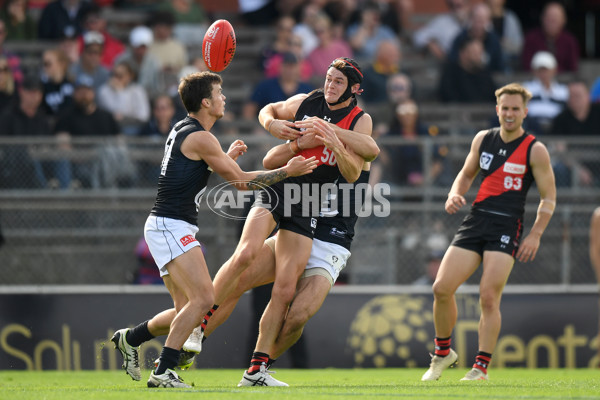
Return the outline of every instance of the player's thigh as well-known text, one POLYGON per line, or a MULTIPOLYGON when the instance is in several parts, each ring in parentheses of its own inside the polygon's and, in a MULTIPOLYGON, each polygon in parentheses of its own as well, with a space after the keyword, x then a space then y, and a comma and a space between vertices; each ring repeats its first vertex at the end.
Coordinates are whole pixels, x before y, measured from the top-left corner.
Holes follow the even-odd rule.
POLYGON ((236 251, 237 253, 243 249, 251 251, 255 254, 258 253, 263 245, 264 241, 275 228, 276 226, 276 222, 272 214, 267 212, 263 207, 252 207, 245 221, 243 229, 236 251))
POLYGON ((278 233, 275 247, 276 269, 276 282, 285 279, 293 283, 294 287, 308 262, 313 242, 311 238, 289 230, 280 229, 278 233))
POLYGON ((214 296, 214 290, 209 272, 202 251, 200 247, 196 247, 176 258, 167 264, 166 267, 169 275, 167 287, 173 297, 175 293, 178 297, 184 295, 188 300, 204 296, 214 296))
POLYGON ((434 283, 434 291, 441 293, 454 293, 460 285, 464 283, 475 271, 481 263, 481 256, 476 252, 455 246, 450 246, 443 257, 441 264, 434 283))
POLYGON ((296 295, 293 301, 288 318, 293 318, 295 313, 299 313, 301 314, 300 318, 306 323, 321 307, 331 288, 330 280, 321 275, 313 275, 301 279, 298 283, 296 295))
POLYGON ((510 255, 506 253, 498 251, 485 251, 483 258, 483 272, 480 284, 480 293, 486 293, 490 291, 497 294, 501 293, 508 279, 514 264, 514 258, 510 255))

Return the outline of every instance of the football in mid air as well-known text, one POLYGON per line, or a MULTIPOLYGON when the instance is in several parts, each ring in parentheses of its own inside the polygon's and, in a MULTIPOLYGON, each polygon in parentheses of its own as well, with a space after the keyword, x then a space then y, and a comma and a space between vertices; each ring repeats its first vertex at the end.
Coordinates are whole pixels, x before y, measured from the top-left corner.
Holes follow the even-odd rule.
POLYGON ((231 24, 226 19, 219 19, 210 26, 204 36, 202 45, 203 59, 209 70, 216 72, 220 72, 226 69, 232 60, 236 49, 236 39, 234 30, 231 24))

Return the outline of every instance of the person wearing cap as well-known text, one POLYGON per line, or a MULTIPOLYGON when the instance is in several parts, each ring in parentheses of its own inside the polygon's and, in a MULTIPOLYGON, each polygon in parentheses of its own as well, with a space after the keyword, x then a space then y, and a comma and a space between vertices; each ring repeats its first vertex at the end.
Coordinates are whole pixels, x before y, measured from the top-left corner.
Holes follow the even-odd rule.
MULTIPOLYGON (((36 76, 27 76, 17 91, 18 95, 17 99, 0 114, 1 136, 18 137, 35 136, 48 137, 52 135, 49 120, 42 106, 43 94, 42 81, 36 76)), ((11 154, 15 156, 15 163, 18 167, 12 169, 19 172, 12 177, 9 169, 3 178, 10 182, 14 177, 15 187, 38 188, 45 188, 49 182, 45 175, 42 161, 31 158, 27 146, 23 145, 11 146, 11 154)))
POLYGON ((566 85, 560 83, 556 80, 557 70, 557 62, 552 53, 545 51, 540 51, 535 54, 531 62, 531 69, 533 73, 534 79, 523 83, 524 87, 531 92, 532 96, 528 106, 528 117, 525 126, 539 134, 548 133, 553 118, 555 117, 563 110, 568 99, 568 89, 566 85))
POLYGON ((160 74, 161 68, 159 60, 152 54, 148 50, 153 42, 153 32, 149 27, 141 25, 132 29, 129 35, 129 48, 124 51, 115 61, 116 64, 126 62, 134 69, 137 82, 145 88, 150 99, 164 92, 164 88, 161 84, 160 74))
POLYGON ((103 15, 100 7, 94 4, 92 4, 85 12, 83 18, 83 27, 84 33, 78 37, 79 51, 82 52, 84 48, 84 38, 85 32, 95 31, 99 33, 103 36, 103 49, 101 59, 101 64, 105 67, 110 70, 114 64, 114 60, 125 50, 125 45, 119 40, 110 34, 107 30, 107 22, 103 15))
POLYGON ((268 104, 283 101, 292 96, 301 93, 308 93, 314 88, 309 84, 300 80, 300 61, 296 54, 289 52, 282 53, 282 60, 278 76, 274 78, 267 78, 258 83, 250 97, 250 101, 243 105, 243 117, 249 120, 254 120, 258 115, 259 110, 268 104))
POLYGON ((93 31, 88 31, 83 36, 84 47, 78 61, 70 66, 69 71, 70 75, 77 81, 81 76, 86 76, 91 78, 93 82, 93 87, 96 92, 103 84, 107 82, 110 76, 110 71, 100 64, 103 51, 104 39, 103 35, 99 32, 93 31))
POLYGON ((532 30, 526 34, 521 58, 522 68, 525 70, 529 70, 531 66, 531 61, 536 53, 540 51, 547 51, 552 53, 556 59, 558 72, 575 72, 578 70, 579 58, 579 43, 572 33, 568 32, 565 28, 567 20, 565 9, 560 3, 554 1, 546 4, 541 15, 541 26, 532 30))

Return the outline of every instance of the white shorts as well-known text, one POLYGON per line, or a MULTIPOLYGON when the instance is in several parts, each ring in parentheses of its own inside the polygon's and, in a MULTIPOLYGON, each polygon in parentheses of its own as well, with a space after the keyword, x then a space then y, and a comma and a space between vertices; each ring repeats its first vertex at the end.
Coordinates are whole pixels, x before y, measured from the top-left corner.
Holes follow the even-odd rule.
POLYGON ((144 229, 144 236, 155 262, 159 269, 161 277, 168 274, 166 264, 193 248, 200 245, 195 236, 199 229, 198 227, 187 222, 169 218, 150 215, 147 219, 144 229))
MULTIPOLYGON (((310 256, 304 272, 299 279, 311 276, 318 275, 325 277, 329 282, 332 287, 345 266, 351 254, 351 252, 344 247, 336 244, 313 238, 313 242, 310 256)), ((276 235, 267 239, 265 243, 270 247, 272 251, 275 251, 275 243, 276 235)))

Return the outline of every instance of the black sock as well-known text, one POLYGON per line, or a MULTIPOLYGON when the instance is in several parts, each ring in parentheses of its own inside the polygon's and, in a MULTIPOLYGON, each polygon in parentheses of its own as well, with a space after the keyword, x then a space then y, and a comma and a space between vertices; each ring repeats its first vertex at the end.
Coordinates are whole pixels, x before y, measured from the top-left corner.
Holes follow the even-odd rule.
POLYGON ((180 351, 172 348, 164 347, 163 348, 159 358, 159 362, 157 367, 154 373, 156 375, 160 375, 165 373, 167 369, 173 369, 178 363, 180 351))
POLYGON ((148 322, 150 321, 146 321, 127 331, 125 339, 130 346, 137 347, 143 343, 148 341, 156 337, 150 333, 148 329, 148 322))

